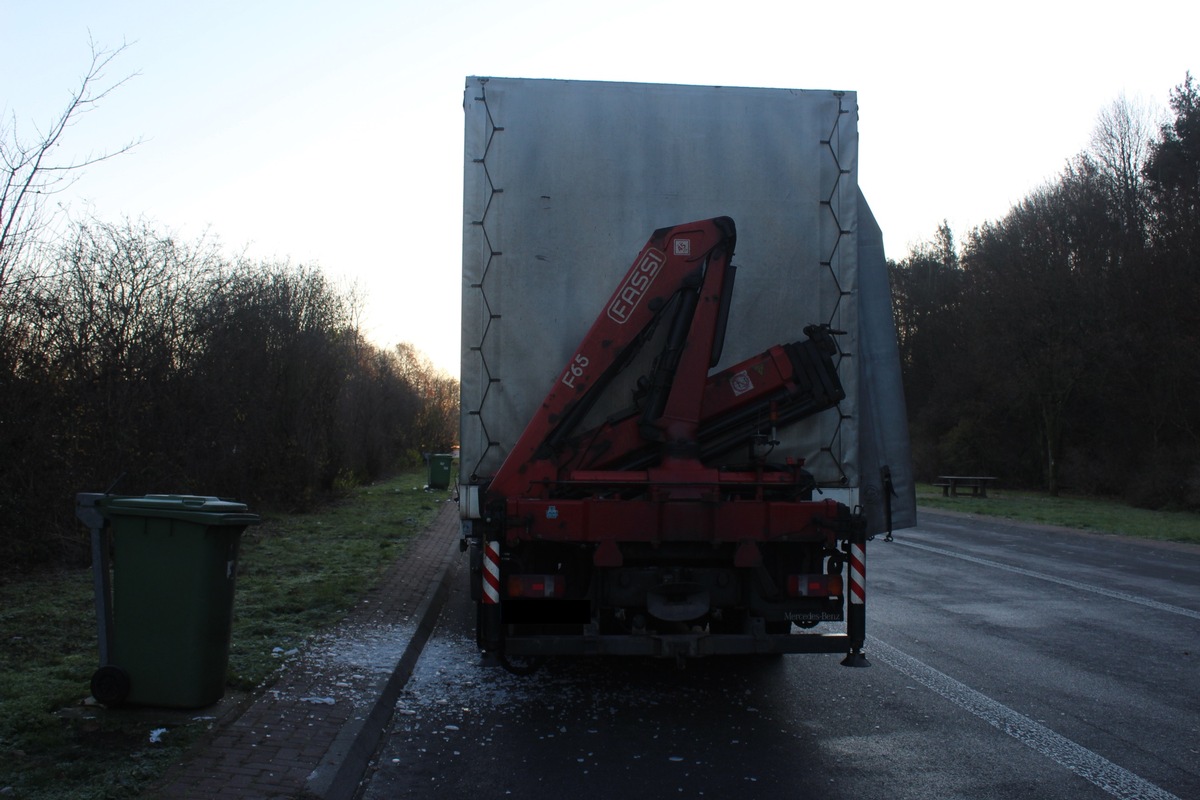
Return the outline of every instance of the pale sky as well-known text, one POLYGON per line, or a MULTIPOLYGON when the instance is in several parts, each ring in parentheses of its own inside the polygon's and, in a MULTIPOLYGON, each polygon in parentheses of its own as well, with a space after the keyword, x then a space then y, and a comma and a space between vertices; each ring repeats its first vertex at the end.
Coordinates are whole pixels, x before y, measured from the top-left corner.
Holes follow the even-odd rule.
POLYGON ((8 124, 46 126, 62 109, 89 64, 88 36, 107 49, 129 44, 107 73, 109 80, 138 74, 71 130, 63 151, 82 156, 142 139, 136 150, 88 170, 70 193, 57 198, 75 218, 91 213, 107 221, 146 217, 161 229, 191 240, 207 230, 230 252, 318 265, 336 279, 355 282, 367 301, 363 328, 380 347, 411 341, 443 368, 457 374, 461 235, 463 89, 468 75, 856 91, 859 105, 859 182, 882 229, 888 257, 901 258, 946 219, 959 237, 975 225, 1002 217, 1012 204, 1057 175, 1070 158, 1087 147, 1098 114, 1121 95, 1166 110, 1170 90, 1200 68, 1200 4, 1153 0, 1125 4, 1038 2, 741 2, 424 0, 417 2, 237 0, 0 0, 0 104, 8 124))

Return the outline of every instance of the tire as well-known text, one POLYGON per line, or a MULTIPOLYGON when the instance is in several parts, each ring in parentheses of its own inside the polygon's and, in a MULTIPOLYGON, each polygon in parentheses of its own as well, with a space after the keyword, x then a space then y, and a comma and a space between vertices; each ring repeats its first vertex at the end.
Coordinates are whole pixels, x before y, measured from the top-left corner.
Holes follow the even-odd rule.
POLYGON ((92 677, 90 686, 93 697, 100 703, 108 707, 116 707, 122 705, 128 697, 131 689, 131 683, 128 674, 117 666, 107 665, 96 670, 92 677))

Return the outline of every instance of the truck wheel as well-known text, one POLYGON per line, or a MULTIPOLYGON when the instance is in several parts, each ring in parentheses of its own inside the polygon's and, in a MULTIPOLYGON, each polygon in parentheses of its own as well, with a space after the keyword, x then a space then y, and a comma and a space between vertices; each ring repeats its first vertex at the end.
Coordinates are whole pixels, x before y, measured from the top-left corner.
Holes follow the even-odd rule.
POLYGON ((546 659, 543 657, 519 657, 514 661, 509 659, 508 655, 500 654, 500 662, 504 669, 512 674, 522 677, 526 677, 532 675, 544 664, 546 659))

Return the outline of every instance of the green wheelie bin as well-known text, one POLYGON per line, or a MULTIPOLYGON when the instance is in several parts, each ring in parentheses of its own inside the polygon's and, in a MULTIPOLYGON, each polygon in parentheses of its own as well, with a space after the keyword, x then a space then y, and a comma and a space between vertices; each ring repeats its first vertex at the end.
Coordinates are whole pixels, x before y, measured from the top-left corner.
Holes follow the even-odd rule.
POLYGON ((109 645, 92 680, 93 697, 105 705, 135 704, 179 708, 198 708, 217 702, 224 694, 240 536, 247 526, 260 520, 242 504, 213 497, 186 495, 147 495, 138 497, 100 496, 94 501, 112 536, 111 618, 101 623, 101 632, 109 631, 109 645))
POLYGON ((430 454, 429 459, 429 479, 428 484, 430 489, 445 489, 449 487, 452 470, 453 455, 449 454, 430 454))

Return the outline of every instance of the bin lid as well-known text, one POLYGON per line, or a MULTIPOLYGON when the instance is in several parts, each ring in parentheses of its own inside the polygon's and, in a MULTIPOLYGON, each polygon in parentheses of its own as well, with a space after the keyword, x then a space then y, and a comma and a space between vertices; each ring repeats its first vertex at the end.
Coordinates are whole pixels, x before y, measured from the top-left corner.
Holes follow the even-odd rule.
POLYGON ((241 503, 210 496, 162 494, 150 494, 142 496, 114 496, 101 499, 99 505, 104 516, 135 516, 172 518, 207 525, 245 525, 259 523, 258 515, 246 513, 247 506, 241 503))

